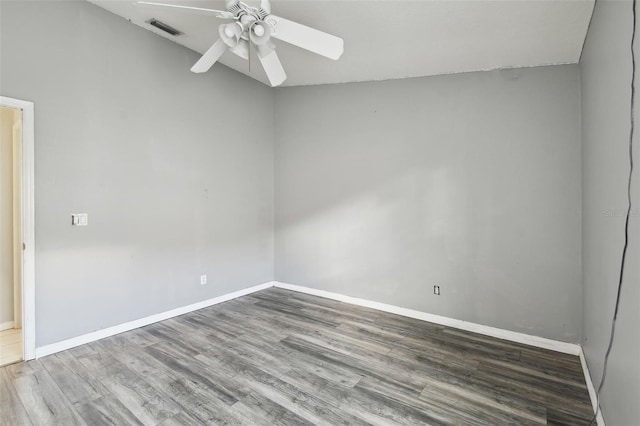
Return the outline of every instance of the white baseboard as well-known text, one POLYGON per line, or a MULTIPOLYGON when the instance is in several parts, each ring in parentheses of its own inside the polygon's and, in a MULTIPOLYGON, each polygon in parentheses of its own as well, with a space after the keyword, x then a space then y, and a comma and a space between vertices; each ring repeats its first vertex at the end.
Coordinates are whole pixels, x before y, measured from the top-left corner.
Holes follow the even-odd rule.
POLYGON ((160 313, 100 330, 55 343, 36 348, 36 359, 72 348, 81 345, 95 341, 164 320, 224 302, 274 286, 274 282, 268 282, 224 295, 160 313))
POLYGON ((514 342, 574 355, 579 355, 581 349, 580 345, 540 337, 493 327, 423 312, 358 298, 297 285, 275 282, 274 286, 276 287, 336 300, 347 303, 374 309, 459 329, 514 342))
MULTIPOLYGON (((592 405, 595 413, 596 407, 596 394, 581 345, 568 343, 465 321, 368 300, 301 286, 272 281, 196 303, 111 327, 55 343, 36 348, 36 358, 39 358, 118 334, 201 309, 272 287, 276 287, 335 300, 446 326, 519 343, 579 356, 592 405)), ((597 418, 597 426, 606 426, 600 409, 597 418)), ((13 328, 13 322, 0 323, 0 330, 13 328)))
MULTIPOLYGON (((594 413, 596 413, 598 404, 596 390, 591 377, 582 346, 580 348, 579 356, 589 395, 592 405, 594 413)), ((601 407, 597 414, 596 421, 598 426, 605 426, 604 420, 601 407)))
POLYGON ((0 331, 2 331, 14 328, 14 321, 10 321, 8 322, 0 323, 0 331))

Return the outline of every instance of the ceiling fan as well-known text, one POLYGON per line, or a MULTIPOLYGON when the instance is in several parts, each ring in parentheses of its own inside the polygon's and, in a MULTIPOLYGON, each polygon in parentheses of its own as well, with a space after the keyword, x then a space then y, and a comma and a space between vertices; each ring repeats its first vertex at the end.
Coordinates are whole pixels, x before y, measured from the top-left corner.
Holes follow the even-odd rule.
POLYGON ((228 50, 240 57, 249 59, 251 45, 255 46, 258 58, 263 67, 271 85, 276 86, 282 84, 287 77, 275 50, 275 46, 270 39, 277 39, 337 61, 343 52, 343 39, 272 14, 269 0, 261 0, 260 7, 252 7, 241 1, 235 0, 227 0, 225 11, 204 8, 144 1, 137 1, 136 5, 144 7, 207 15, 232 21, 228 23, 221 24, 218 29, 220 37, 204 54, 201 58, 190 70, 195 73, 202 73, 208 71, 219 58, 228 50))

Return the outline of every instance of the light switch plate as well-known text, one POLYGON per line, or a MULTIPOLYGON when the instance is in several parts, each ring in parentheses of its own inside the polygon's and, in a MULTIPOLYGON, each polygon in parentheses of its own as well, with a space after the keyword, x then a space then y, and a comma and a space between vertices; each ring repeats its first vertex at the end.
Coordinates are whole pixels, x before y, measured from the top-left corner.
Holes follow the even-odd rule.
POLYGON ((79 213, 81 214, 72 214, 71 216, 72 220, 71 224, 73 225, 71 226, 87 226, 88 224, 88 214, 84 213, 79 213))

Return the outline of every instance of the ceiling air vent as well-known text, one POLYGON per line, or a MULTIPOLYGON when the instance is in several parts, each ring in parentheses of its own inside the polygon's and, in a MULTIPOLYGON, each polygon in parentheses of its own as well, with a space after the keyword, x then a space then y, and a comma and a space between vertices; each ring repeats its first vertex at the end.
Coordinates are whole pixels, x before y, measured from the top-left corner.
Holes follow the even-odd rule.
POLYGON ((183 34, 182 32, 158 20, 154 18, 153 18, 145 22, 152 26, 153 26, 175 37, 183 34))

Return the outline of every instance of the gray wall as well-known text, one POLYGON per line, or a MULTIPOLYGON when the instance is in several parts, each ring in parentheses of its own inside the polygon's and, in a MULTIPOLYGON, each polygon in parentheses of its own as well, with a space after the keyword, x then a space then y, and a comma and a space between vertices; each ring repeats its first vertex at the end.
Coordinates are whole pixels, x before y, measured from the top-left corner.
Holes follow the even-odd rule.
POLYGON ((195 75, 188 70, 200 56, 86 2, 15 2, 1 1, 1 94, 36 102, 36 274, 37 346, 43 345, 273 280, 273 95, 269 88, 217 64, 209 74, 195 75), (88 212, 89 227, 70 227, 70 213, 88 212), (200 287, 199 275, 208 274, 210 284, 200 287))
MULTIPOLYGON (((601 378, 603 357, 608 343, 623 244, 624 214, 627 207, 626 189, 629 167, 628 151, 631 63, 630 45, 632 24, 631 1, 597 1, 581 62, 582 82, 583 184, 583 346, 592 377, 597 386, 601 378)), ((640 417, 640 329, 640 251, 638 245, 640 241, 640 175, 637 167, 640 162, 640 147, 638 129, 636 129, 635 146, 636 169, 633 184, 633 213, 630 223, 630 243, 614 345, 609 362, 606 385, 601 396, 604 417, 608 426, 637 424, 640 417)), ((636 56, 640 58, 640 52, 636 44, 636 56)), ((640 74, 635 77, 640 82, 640 74)))
POLYGON ((581 325, 581 172, 579 68, 574 65, 420 78, 397 81, 277 89, 275 102, 276 280, 316 288, 525 333, 578 343, 581 325), (442 296, 433 296, 434 284, 441 285, 442 296))

